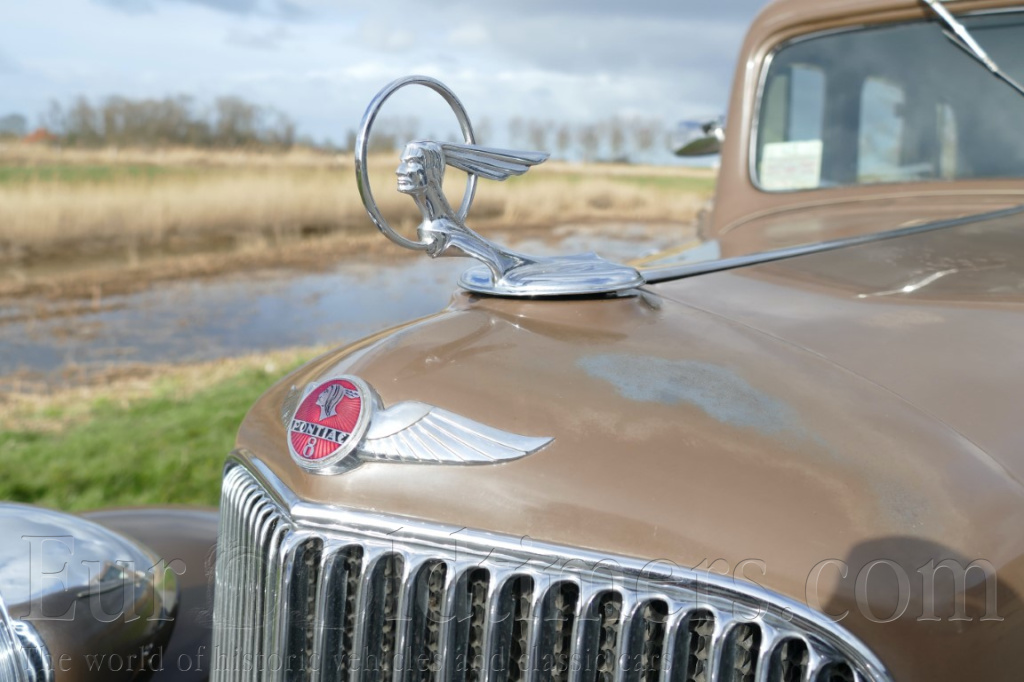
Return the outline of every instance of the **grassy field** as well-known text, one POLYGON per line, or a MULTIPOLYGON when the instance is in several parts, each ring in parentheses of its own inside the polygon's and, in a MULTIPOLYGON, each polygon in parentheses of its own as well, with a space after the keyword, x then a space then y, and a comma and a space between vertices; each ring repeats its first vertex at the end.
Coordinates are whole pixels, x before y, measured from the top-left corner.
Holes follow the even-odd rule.
MULTIPOLYGON (((37 260, 86 258, 111 253, 137 254, 140 249, 201 250, 204 242, 234 241, 240 249, 277 248, 285 241, 343 233, 358 237, 373 231, 357 192, 351 158, 306 151, 283 155, 201 152, 192 149, 151 152, 106 150, 86 151, 17 145, 0 148, 0 264, 25 265, 37 260)), ((522 177, 503 183, 481 183, 470 222, 480 228, 541 225, 557 221, 688 221, 713 191, 713 173, 700 169, 548 163, 522 177)), ((371 159, 371 182, 384 215, 395 225, 410 231, 420 219, 411 200, 394 190, 395 155, 371 159)), ((453 169, 446 181, 455 203, 459 198, 465 177, 453 169)))
POLYGON ((290 369, 315 356, 322 349, 304 349, 252 356, 194 366, 151 368, 140 375, 97 387, 79 387, 44 396, 8 395, 0 408, 0 500, 30 503, 66 510, 82 510, 104 506, 168 504, 217 505, 222 466, 244 414, 260 395, 290 369))

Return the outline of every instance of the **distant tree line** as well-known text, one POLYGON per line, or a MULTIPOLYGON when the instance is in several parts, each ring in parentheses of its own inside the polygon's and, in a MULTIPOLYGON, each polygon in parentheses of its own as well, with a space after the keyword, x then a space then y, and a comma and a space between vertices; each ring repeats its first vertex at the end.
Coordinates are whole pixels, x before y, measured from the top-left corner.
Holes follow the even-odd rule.
POLYGON ((666 139, 667 133, 661 121, 654 118, 633 117, 629 118, 616 116, 602 120, 584 123, 571 123, 513 117, 509 122, 509 139, 512 146, 551 151, 554 155, 563 158, 579 158, 585 161, 608 161, 625 162, 646 156, 661 145, 667 145, 666 139))
MULTIPOLYGON (((297 135, 295 123, 283 112, 235 97, 220 97, 205 105, 187 95, 160 98, 136 99, 113 95, 95 103, 86 97, 79 97, 64 105, 54 100, 38 121, 58 143, 73 146, 186 146, 220 148, 246 147, 285 150, 296 144, 337 152, 354 150, 357 132, 349 129, 341 145, 329 139, 319 142, 297 135)), ((474 126, 479 144, 548 151, 556 158, 589 161, 645 161, 667 146, 668 133, 661 121, 654 118, 619 116, 591 122, 565 122, 519 117, 508 119, 506 139, 495 142, 492 122, 485 117, 478 119, 474 126)), ((453 132, 441 137, 431 130, 423 131, 420 119, 414 117, 384 117, 378 120, 368 145, 371 152, 392 152, 413 139, 461 141, 453 132)), ((24 137, 29 129, 25 116, 12 114, 0 117, 0 138, 24 137)))
MULTIPOLYGON (((590 161, 615 161, 626 162, 644 159, 657 149, 669 147, 668 133, 660 119, 636 117, 614 117, 594 122, 580 123, 513 117, 508 122, 507 145, 514 148, 547 151, 557 158, 590 161)), ((418 139, 439 139, 443 141, 462 142, 461 137, 447 136, 440 138, 431 131, 421 135, 419 119, 413 117, 399 118, 382 118, 376 124, 368 146, 371 151, 390 151, 407 141, 418 139)), ((494 144, 492 122, 485 117, 474 124, 477 141, 485 145, 494 144)), ((344 150, 351 150, 354 146, 356 133, 350 130, 344 150)))
POLYGON ((229 96, 216 98, 210 105, 200 105, 192 97, 181 95, 155 99, 134 99, 114 95, 94 104, 88 97, 79 97, 66 106, 54 100, 41 118, 41 124, 62 143, 71 146, 187 146, 221 148, 250 147, 289 149, 296 141, 296 124, 285 114, 272 108, 255 104, 238 97, 229 96))

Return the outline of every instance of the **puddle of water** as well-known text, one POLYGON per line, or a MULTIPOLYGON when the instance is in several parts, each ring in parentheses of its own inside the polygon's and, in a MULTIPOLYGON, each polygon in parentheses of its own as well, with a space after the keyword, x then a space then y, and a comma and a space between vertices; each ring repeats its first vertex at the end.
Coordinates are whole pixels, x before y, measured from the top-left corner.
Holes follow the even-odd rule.
MULTIPOLYGON (((198 361, 287 347, 350 342, 390 326, 439 311, 446 306, 457 287, 458 275, 472 263, 464 259, 413 258, 398 264, 344 263, 328 272, 302 273, 276 270, 230 275, 212 280, 169 282, 137 294, 104 297, 102 310, 35 320, 29 313, 39 301, 21 301, 17 306, 0 308, 0 329, 0 376, 22 371, 45 374, 69 365, 105 367, 116 363, 179 362, 198 361)), ((516 250, 543 255, 593 250, 615 261, 641 256, 663 245, 664 236, 642 235, 630 225, 620 231, 604 229, 602 235, 583 235, 566 228, 557 242, 518 242, 516 250)))
POLYGON ((250 277, 233 276, 211 281, 172 282, 141 293, 104 299, 113 309, 73 316, 0 324, 0 376, 20 370, 48 372, 63 366, 138 362, 180 362, 197 361, 279 348, 351 341, 397 323, 441 310, 450 299, 456 279, 464 264, 453 261, 432 262, 424 259, 397 265, 346 264, 326 273, 261 272, 250 277))

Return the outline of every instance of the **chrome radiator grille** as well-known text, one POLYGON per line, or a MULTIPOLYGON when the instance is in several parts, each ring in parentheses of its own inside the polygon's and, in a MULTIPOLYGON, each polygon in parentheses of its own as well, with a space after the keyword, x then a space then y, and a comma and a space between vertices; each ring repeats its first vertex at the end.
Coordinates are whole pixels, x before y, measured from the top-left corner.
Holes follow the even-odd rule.
POLYGON ((316 507, 293 500, 268 470, 257 471, 264 484, 241 465, 231 465, 224 477, 217 568, 213 680, 250 680, 380 682, 488 681, 617 682, 828 682, 889 680, 881 664, 847 635, 809 610, 763 591, 742 590, 686 569, 595 559, 567 549, 529 545, 513 539, 332 508, 316 507))

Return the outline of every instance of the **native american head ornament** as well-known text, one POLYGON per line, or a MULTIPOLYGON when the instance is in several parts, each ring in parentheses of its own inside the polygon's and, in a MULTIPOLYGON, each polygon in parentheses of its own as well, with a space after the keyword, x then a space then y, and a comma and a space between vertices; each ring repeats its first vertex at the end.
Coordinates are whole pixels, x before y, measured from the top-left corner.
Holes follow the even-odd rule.
POLYGON ((504 296, 574 296, 611 293, 631 289, 643 284, 643 277, 633 268, 609 262, 592 253, 555 257, 533 257, 504 248, 486 239, 468 227, 465 222, 474 197, 477 178, 501 181, 522 174, 549 158, 546 152, 501 149, 476 145, 469 119, 460 101, 445 85, 429 77, 411 76, 393 82, 380 91, 366 111, 356 143, 356 172, 360 193, 371 220, 388 238, 404 247, 425 252, 432 257, 467 256, 481 261, 485 267, 472 268, 462 276, 460 284, 471 291, 504 296), (411 142, 406 145, 396 172, 398 190, 412 197, 424 218, 418 228, 418 240, 412 240, 396 232, 382 216, 373 197, 367 167, 367 154, 370 131, 381 106, 396 90, 409 85, 423 85, 440 94, 450 105, 457 118, 466 143, 447 143, 425 140, 411 142), (443 181, 447 165, 467 172, 466 190, 459 208, 454 210, 443 193, 443 181))
POLYGON ((323 421, 333 416, 337 415, 338 406, 342 399, 346 397, 353 398, 358 398, 357 392, 353 389, 345 388, 341 385, 337 384, 330 384, 322 391, 317 396, 315 403, 320 409, 320 420, 323 421))

